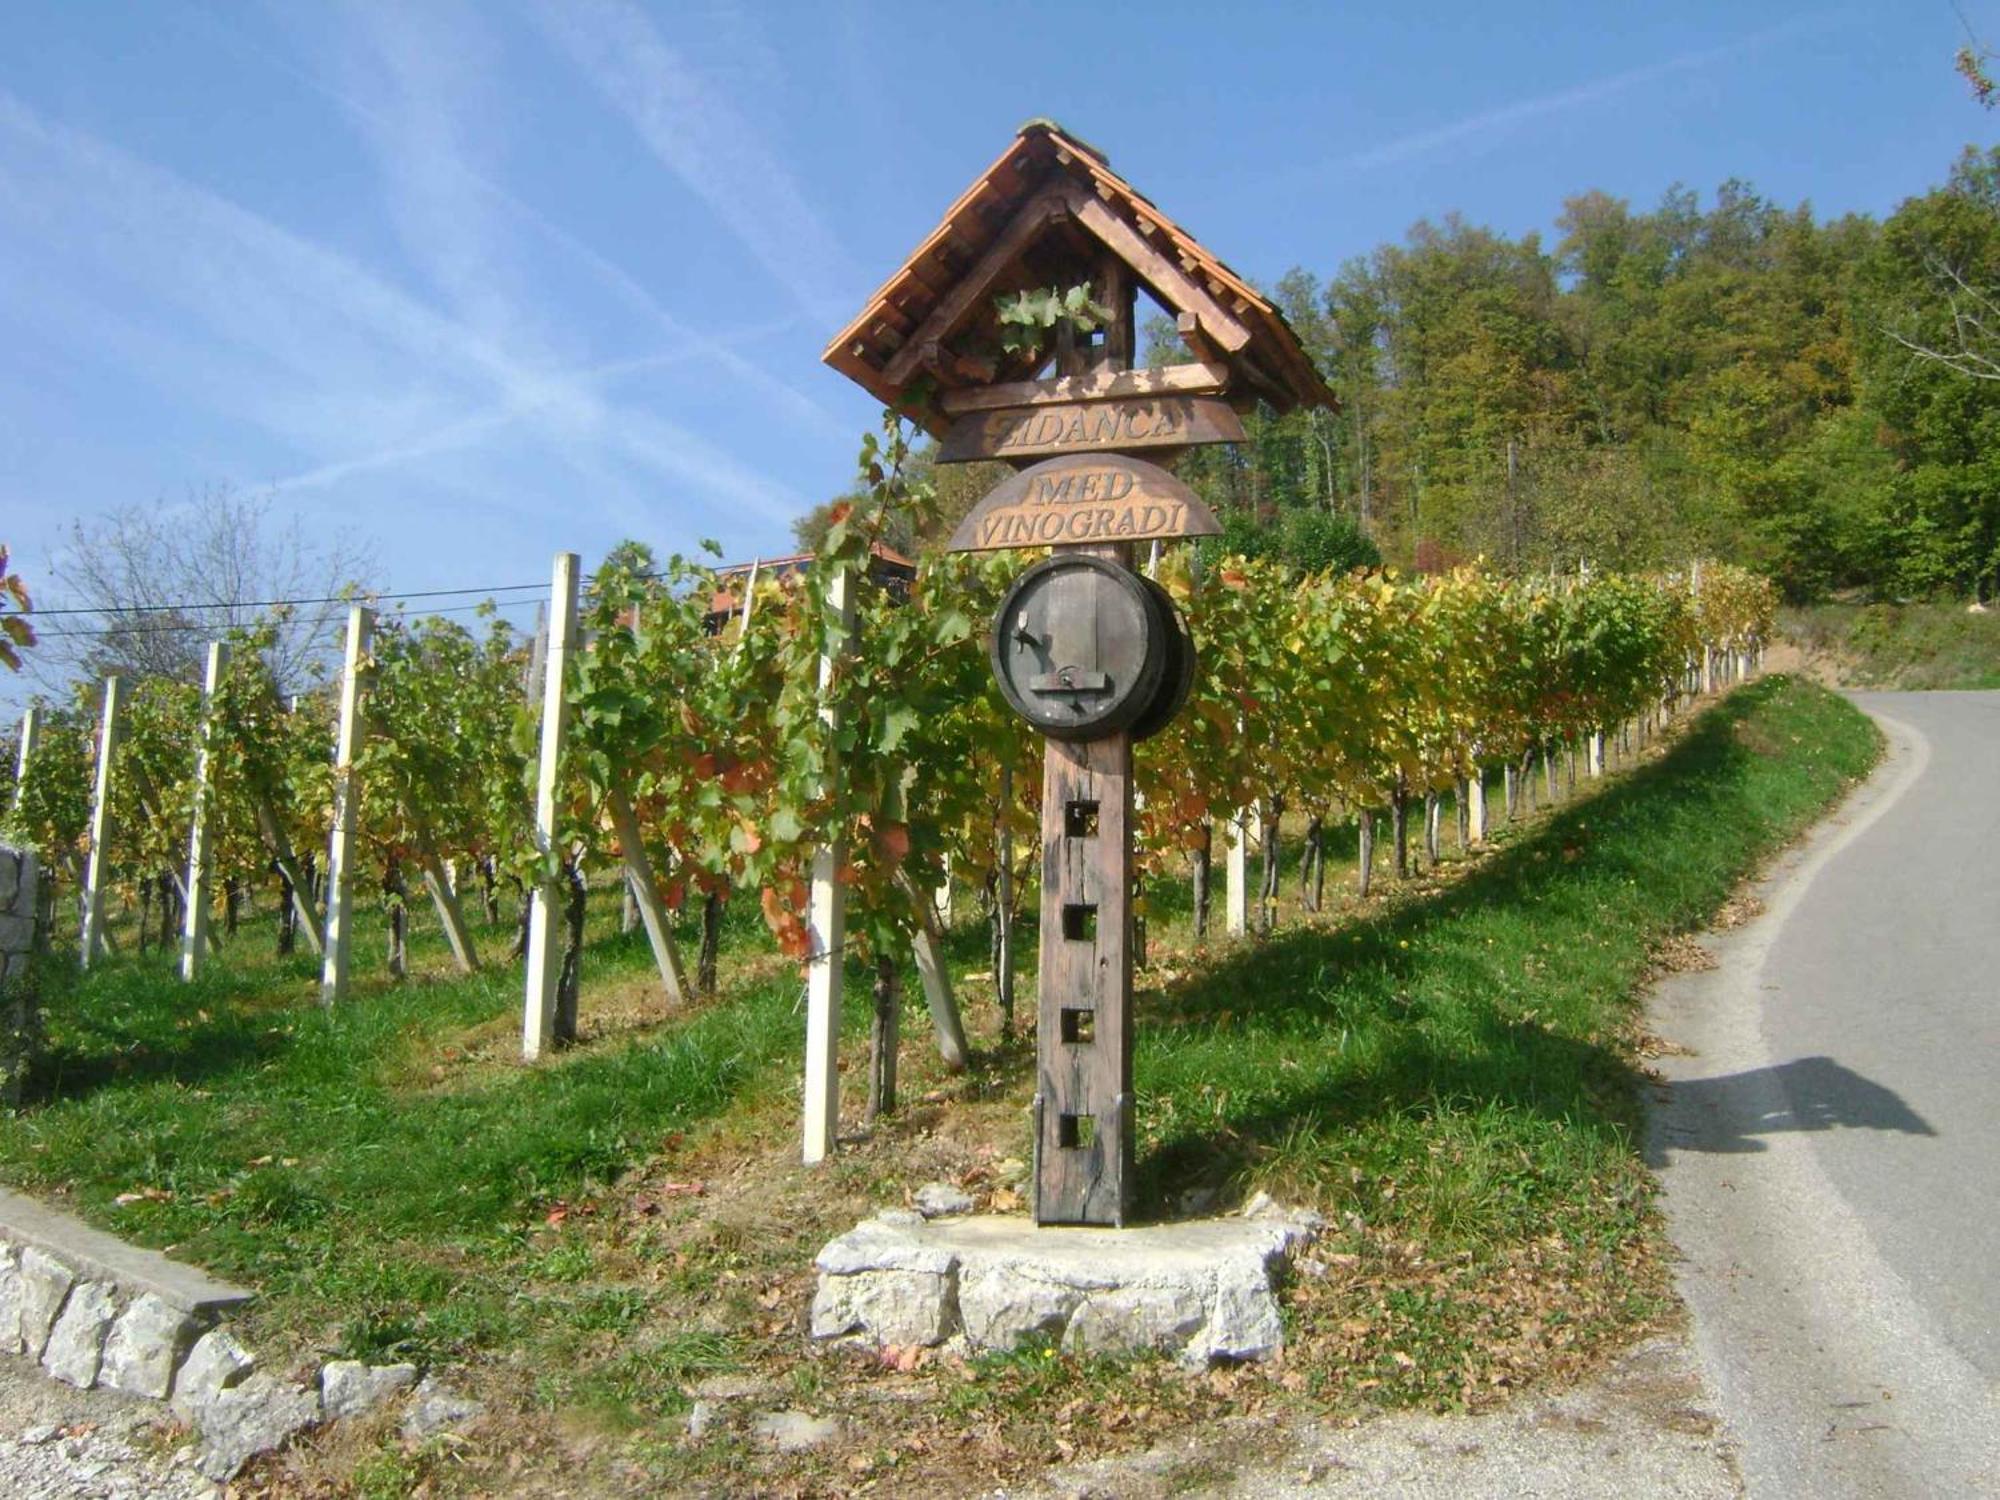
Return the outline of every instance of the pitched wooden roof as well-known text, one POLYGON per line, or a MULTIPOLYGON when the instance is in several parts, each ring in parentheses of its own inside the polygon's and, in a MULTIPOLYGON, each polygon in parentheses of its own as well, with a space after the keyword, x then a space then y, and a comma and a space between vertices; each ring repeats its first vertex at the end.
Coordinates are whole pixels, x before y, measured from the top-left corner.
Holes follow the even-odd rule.
POLYGON ((938 226, 875 294, 859 316, 829 344, 822 358, 888 405, 900 405, 920 379, 930 381, 913 413, 935 429, 942 424, 942 392, 1033 377, 1044 357, 1000 355, 993 299, 1008 292, 1075 281, 1075 267, 1091 264, 1107 247, 1126 261, 1152 295, 1179 318, 1183 335, 1204 359, 1228 366, 1243 400, 1260 397, 1283 410, 1299 405, 1336 406, 1335 399, 1279 310, 1110 168, 1104 156, 1048 120, 1025 124, 1005 151, 949 208, 938 226), (984 351, 967 359, 962 347, 971 341, 984 351))

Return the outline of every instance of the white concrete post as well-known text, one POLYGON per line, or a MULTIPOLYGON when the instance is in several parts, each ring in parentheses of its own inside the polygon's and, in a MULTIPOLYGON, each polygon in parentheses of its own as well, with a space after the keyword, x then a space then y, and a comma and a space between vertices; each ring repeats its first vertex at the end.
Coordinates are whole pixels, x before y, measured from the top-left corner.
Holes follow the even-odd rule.
POLYGON ((1605 736, 1601 730, 1592 730, 1587 739, 1588 775, 1592 778, 1602 777, 1605 767, 1605 736))
POLYGON ((367 663, 375 618, 374 611, 364 606, 352 606, 349 615, 343 664, 339 722, 334 754, 332 815, 325 883, 326 895, 321 1000, 329 1008, 346 998, 354 911, 353 870, 362 791, 353 763, 365 739, 365 698, 367 663))
POLYGON ((209 902, 213 871, 213 849, 209 831, 210 781, 213 774, 212 739, 219 730, 214 721, 213 701, 229 661, 229 646, 220 641, 210 643, 205 673, 202 717, 200 722, 187 872, 183 939, 180 969, 184 982, 196 979, 208 940, 209 902))
MULTIPOLYGON (((802 1158, 807 1166, 823 1161, 832 1151, 837 1134, 839 1106, 837 1060, 843 981, 845 930, 845 888, 836 877, 844 856, 841 830, 835 829, 830 840, 816 851, 812 867, 809 924, 810 957, 808 967, 802 1158)), ((843 571, 829 581, 828 603, 836 618, 836 636, 820 659, 820 718, 829 730, 826 775, 831 786, 838 778, 839 766, 831 743, 835 717, 830 694, 838 655, 844 654, 855 618, 850 577, 843 571)))
POLYGON ((33 756, 38 746, 41 721, 40 708, 31 705, 23 713, 18 750, 15 784, 17 802, 20 788, 28 773, 33 756))
POLYGON ((1228 845, 1226 863, 1226 931, 1229 936, 1238 937, 1247 934, 1248 828, 1253 809, 1238 809, 1228 821, 1228 845))
POLYGON ((113 674, 105 679, 101 728, 98 745, 90 830, 91 843, 85 881, 80 959, 84 968, 106 950, 104 900, 109 870, 109 845, 113 830, 110 802, 112 769, 117 743, 122 734, 121 717, 127 691, 126 679, 113 674))
POLYGON ((537 1061, 551 1045, 561 962, 558 928, 563 898, 557 871, 561 857, 555 839, 557 799, 566 721, 566 676, 577 624, 578 554, 558 553, 554 561, 547 650, 542 683, 541 733, 537 783, 535 841, 543 865, 532 895, 526 962, 522 1053, 524 1061, 537 1061))
POLYGON ((1471 844, 1478 845, 1485 843, 1487 835, 1487 816, 1484 780, 1484 767, 1474 762, 1466 783, 1468 804, 1468 836, 1471 844))

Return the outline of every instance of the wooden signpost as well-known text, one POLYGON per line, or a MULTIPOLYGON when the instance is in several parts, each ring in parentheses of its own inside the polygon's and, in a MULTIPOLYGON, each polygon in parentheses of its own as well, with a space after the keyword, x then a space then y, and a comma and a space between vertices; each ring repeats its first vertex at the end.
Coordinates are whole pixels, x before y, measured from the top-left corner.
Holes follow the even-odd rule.
POLYGON ((1219 533, 1219 523, 1200 497, 1161 465, 1196 444, 1242 440, 1241 408, 1333 405, 1333 397, 1277 309, 1110 170, 1102 155, 1046 121, 1031 121, 823 356, 827 362, 940 437, 939 461, 1003 460, 1023 469, 976 504, 952 537, 951 550, 1052 548, 1055 555, 1021 574, 994 620, 991 659, 1005 699, 1045 736, 1034 1214, 1038 1224, 1124 1224, 1132 1209, 1133 745, 1168 724, 1186 699, 1194 672, 1194 644, 1166 591, 1134 572, 1134 546, 1219 533), (1060 296, 1086 286, 1090 320, 1058 319, 1048 348, 1001 336, 1001 305, 1011 294, 1044 287, 1060 296), (1161 369, 1134 370, 1136 296, 1143 290, 1172 318, 1190 359, 1161 369))

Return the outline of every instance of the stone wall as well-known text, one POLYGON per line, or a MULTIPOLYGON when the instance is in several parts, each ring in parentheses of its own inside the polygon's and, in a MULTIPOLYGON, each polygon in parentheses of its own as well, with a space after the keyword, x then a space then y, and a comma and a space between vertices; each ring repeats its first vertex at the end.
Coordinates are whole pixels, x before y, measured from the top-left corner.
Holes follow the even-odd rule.
POLYGON ((0 1106, 18 1106, 25 1074, 33 1058, 38 1037, 37 997, 31 967, 36 946, 37 899, 40 874, 35 854, 27 849, 0 844, 0 1106))
POLYGON ((0 1187, 0 1353, 34 1362, 49 1376, 86 1390, 101 1386, 167 1403, 201 1438, 194 1465, 212 1480, 227 1481, 254 1455, 281 1447, 302 1431, 402 1400, 400 1430, 412 1443, 480 1418, 484 1408, 407 1363, 373 1367, 353 1360, 331 1360, 304 1384, 262 1371, 223 1319, 250 1301, 252 1294, 146 1248, 137 1247, 22 1195, 0 1187))

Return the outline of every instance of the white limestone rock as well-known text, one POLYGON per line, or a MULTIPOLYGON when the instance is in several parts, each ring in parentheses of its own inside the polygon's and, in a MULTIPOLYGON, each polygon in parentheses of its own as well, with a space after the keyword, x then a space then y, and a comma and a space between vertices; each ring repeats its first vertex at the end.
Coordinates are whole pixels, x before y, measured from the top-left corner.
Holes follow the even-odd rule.
POLYGON ((406 1363, 377 1367, 353 1360, 330 1361, 320 1373, 322 1411, 328 1421, 362 1415, 417 1383, 418 1373, 415 1365, 406 1363))
POLYGON ((23 1352, 37 1361, 41 1359, 52 1329, 74 1282, 74 1274, 66 1264, 36 1247, 27 1247, 21 1254, 20 1266, 21 1290, 19 1308, 19 1329, 23 1352))
POLYGON ((318 1392, 279 1381, 268 1374, 257 1373, 221 1391, 199 1408, 197 1423, 204 1442, 195 1464, 202 1474, 221 1484, 234 1477, 244 1464, 259 1454, 275 1450, 322 1419, 318 1392))
POLYGON ((962 1267, 959 1278, 958 1311, 968 1339, 977 1349, 1011 1349, 1036 1334, 1059 1340, 1084 1295, 1078 1288, 1032 1274, 1009 1262, 991 1262, 983 1259, 962 1267))
POLYGON ((484 1414, 484 1403, 452 1391, 431 1376, 426 1376, 411 1394, 410 1403, 401 1424, 401 1432, 407 1439, 420 1440, 442 1430, 461 1426, 484 1414))
POLYGON ((224 1328, 216 1328, 199 1337, 174 1380, 170 1406, 184 1420, 199 1425, 200 1413, 220 1395, 248 1379, 255 1370, 256 1359, 224 1328))
POLYGON ((22 1348, 20 1314, 23 1285, 20 1268, 20 1252, 10 1244, 0 1243, 0 1354, 19 1354, 22 1348))
POLYGON ((916 1191, 913 1202, 916 1212, 926 1220, 972 1213, 975 1204, 972 1195, 961 1188, 945 1182, 932 1182, 925 1184, 916 1191))
POLYGON ((172 1389, 175 1369, 188 1351, 197 1327, 186 1313, 150 1292, 138 1296, 113 1324, 104 1345, 100 1380, 108 1387, 156 1400, 165 1400, 172 1389))
POLYGON ((838 1422, 831 1418, 815 1417, 793 1409, 760 1414, 751 1424, 751 1431, 757 1439, 780 1452, 799 1452, 820 1446, 837 1438, 840 1430, 838 1422))
POLYGON ((1273 1286, 1273 1267, 1267 1263, 1235 1262, 1218 1268, 1211 1315, 1206 1326, 1188 1347, 1185 1358, 1190 1362, 1263 1360, 1283 1350, 1283 1325, 1273 1286))
POLYGON ((97 1383, 106 1338, 118 1311, 114 1288, 103 1283, 85 1282, 73 1287, 44 1347, 42 1366, 54 1378, 86 1391, 97 1383))
POLYGON ((1072 1352, 1086 1354, 1121 1354, 1156 1348, 1180 1349, 1211 1320, 1207 1289, 1189 1280, 1158 1285, 1132 1285, 1091 1294, 1073 1314, 1063 1338, 1064 1347, 1072 1352))
POLYGON ((811 1335, 819 1340, 864 1330, 879 1344, 936 1346, 956 1331, 954 1275, 887 1270, 820 1277, 811 1312, 811 1335))

